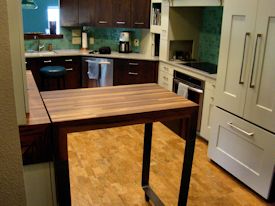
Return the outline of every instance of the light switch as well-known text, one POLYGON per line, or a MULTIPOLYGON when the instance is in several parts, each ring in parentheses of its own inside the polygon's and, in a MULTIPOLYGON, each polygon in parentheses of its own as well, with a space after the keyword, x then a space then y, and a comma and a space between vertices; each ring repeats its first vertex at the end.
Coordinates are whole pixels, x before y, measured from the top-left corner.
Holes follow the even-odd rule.
POLYGON ((90 45, 94 45, 94 37, 90 37, 89 39, 89 43, 90 45))
POLYGON ((81 44, 81 37, 73 37, 72 40, 72 44, 81 44))

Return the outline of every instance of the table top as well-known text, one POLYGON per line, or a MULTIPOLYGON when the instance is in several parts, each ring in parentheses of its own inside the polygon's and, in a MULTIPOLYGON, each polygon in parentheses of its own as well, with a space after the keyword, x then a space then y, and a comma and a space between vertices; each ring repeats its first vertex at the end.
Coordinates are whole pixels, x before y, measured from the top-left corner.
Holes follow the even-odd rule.
MULTIPOLYGON (((189 109, 197 109, 197 104, 165 89, 156 84, 138 84, 136 85, 117 86, 107 87, 77 89, 41 92, 41 94, 49 114, 52 123, 59 123, 72 122, 93 120, 97 120, 101 119, 105 121, 117 121, 119 117, 123 117, 127 116, 131 120, 136 117, 143 118, 147 118, 147 120, 143 120, 139 123, 153 121, 154 117, 149 115, 156 115, 156 112, 163 115, 169 111, 171 114, 165 116, 176 116, 177 112, 189 109)), ((159 116, 155 118, 159 121, 160 117, 159 116)))
POLYGON ((22 126, 26 126, 50 124, 51 123, 45 107, 39 92, 32 74, 30 70, 29 69, 26 73, 27 83, 27 91, 29 102, 29 112, 27 115, 27 120, 26 125, 19 125, 22 126))

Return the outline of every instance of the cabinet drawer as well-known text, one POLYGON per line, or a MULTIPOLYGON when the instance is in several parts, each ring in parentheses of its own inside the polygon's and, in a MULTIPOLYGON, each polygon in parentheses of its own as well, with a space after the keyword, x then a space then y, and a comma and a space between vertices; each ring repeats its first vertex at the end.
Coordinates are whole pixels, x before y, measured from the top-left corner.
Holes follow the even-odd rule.
POLYGON ((243 182, 265 198, 268 198, 274 172, 275 158, 275 135, 264 130, 218 108, 214 108, 213 125, 212 123, 211 137, 208 152, 209 157, 225 169, 243 182))
POLYGON ((171 91, 172 91, 173 81, 173 76, 168 74, 169 73, 162 72, 164 71, 159 71, 158 82, 159 85, 171 91))
POLYGON ((165 63, 160 63, 159 66, 159 70, 167 73, 173 76, 174 74, 173 75, 174 71, 174 70, 172 66, 171 65, 163 64, 165 63))

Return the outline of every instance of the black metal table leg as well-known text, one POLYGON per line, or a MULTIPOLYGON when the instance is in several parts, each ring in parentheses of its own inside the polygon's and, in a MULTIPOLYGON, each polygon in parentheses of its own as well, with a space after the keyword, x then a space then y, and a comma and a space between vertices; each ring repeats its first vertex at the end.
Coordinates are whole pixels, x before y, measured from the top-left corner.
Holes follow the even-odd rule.
MULTIPOLYGON (((152 136, 152 123, 147 123, 146 125, 145 123, 144 139, 144 143, 143 158, 142 175, 142 187, 145 187, 149 185, 149 181, 150 165, 151 150, 152 136)), ((148 197, 145 192, 145 197, 146 201, 149 201, 149 197, 148 197)))
POLYGON ((197 118, 197 112, 194 112, 191 116, 188 122, 188 127, 190 128, 186 131, 188 131, 186 135, 186 144, 185 148, 183 165, 182 170, 181 182, 179 195, 178 202, 178 206, 186 206, 188 197, 188 194, 190 181, 192 166, 196 138, 197 118))

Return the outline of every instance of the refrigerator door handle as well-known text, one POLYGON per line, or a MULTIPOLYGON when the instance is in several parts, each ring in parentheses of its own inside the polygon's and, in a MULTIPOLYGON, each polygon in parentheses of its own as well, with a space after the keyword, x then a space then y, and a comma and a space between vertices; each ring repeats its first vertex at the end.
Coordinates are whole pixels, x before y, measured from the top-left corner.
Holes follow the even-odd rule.
POLYGON ((244 134, 248 136, 252 136, 255 134, 252 132, 248 132, 236 126, 231 122, 226 123, 231 127, 244 134))

